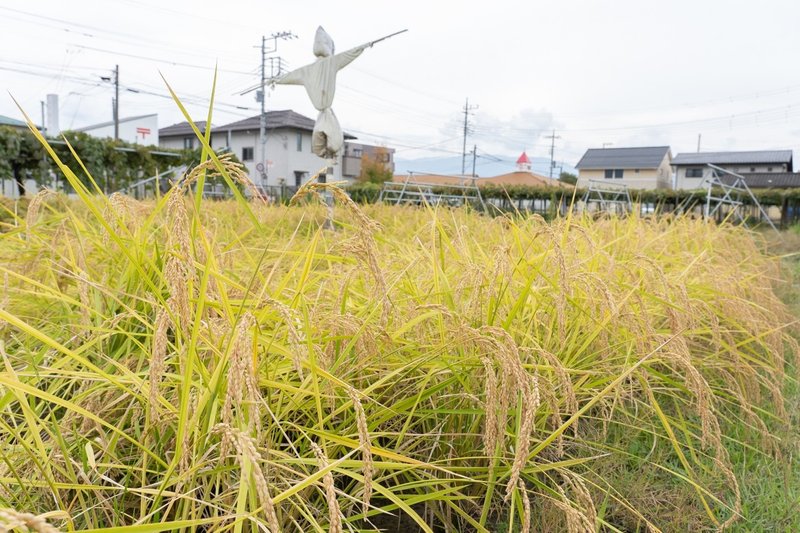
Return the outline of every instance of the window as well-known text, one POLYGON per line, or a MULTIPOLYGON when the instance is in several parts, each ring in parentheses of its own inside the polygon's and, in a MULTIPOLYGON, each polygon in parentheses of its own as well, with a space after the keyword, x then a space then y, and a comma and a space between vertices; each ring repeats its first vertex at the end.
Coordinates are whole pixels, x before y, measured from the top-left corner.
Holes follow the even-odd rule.
POLYGON ((750 167, 750 172, 755 172, 755 167, 750 167))
POLYGON ((640 169, 635 169, 634 172, 638 174, 640 171, 640 169))
POLYGON ((772 167, 768 167, 767 170, 767 172, 772 172, 773 168, 772 167))
POLYGON ((254 157, 254 148, 252 147, 243 147, 242 150, 242 161, 253 161, 254 157))
POLYGON ((695 168, 688 168, 687 167, 685 176, 688 178, 702 178, 703 176, 703 168, 701 167, 697 167, 695 168))
POLYGON ((605 177, 606 179, 610 179, 613 178, 613 170, 611 169, 606 169, 605 172, 605 177))
POLYGON ((185 137, 183 140, 183 148, 188 150, 192 150, 194 147, 194 137, 185 137))
POLYGON ((296 187, 300 187, 301 186, 304 179, 307 175, 307 173, 302 171, 295 171, 294 174, 295 181, 295 185, 296 187))
POLYGON ((355 157, 361 157, 362 155, 362 149, 360 148, 354 148, 352 154, 355 157))
POLYGON ((296 151, 300 152, 302 151, 303 143, 303 135, 300 131, 296 135, 296 151))
MULTIPOLYGON (((607 169, 603 172, 605 172, 605 178, 608 179, 614 178, 619 179, 623 178, 623 169, 607 169)), ((388 153, 387 155, 387 162, 388 160, 388 153)))

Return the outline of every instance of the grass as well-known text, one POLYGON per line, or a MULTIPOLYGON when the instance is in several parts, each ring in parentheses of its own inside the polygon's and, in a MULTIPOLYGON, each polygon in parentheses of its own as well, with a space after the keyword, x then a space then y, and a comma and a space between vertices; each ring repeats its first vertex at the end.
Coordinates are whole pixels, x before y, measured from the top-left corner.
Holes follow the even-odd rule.
MULTIPOLYGON (((778 261, 765 255, 757 238, 741 229, 682 218, 660 220, 568 217, 548 223, 539 218, 487 217, 464 210, 353 205, 337 188, 337 230, 323 231, 324 211, 312 198, 324 185, 311 184, 298 194, 313 201, 289 207, 237 201, 208 203, 179 186, 160 200, 142 203, 119 196, 95 196, 62 166, 81 200, 43 194, 32 201, 24 218, 8 212, 0 234, 0 273, 5 288, 0 300, 0 508, 0 521, 42 531, 45 519, 62 530, 167 531, 375 531, 381 529, 436 531, 613 531, 793 527, 795 476, 771 455, 794 461, 790 429, 797 395, 786 369, 797 354, 791 309, 778 297, 783 277, 778 261), (785 493, 784 505, 762 509, 775 493, 785 493), (760 487, 752 475, 768 475, 772 486, 760 487)), ((245 179, 238 166, 214 156, 189 178, 199 182, 217 172, 230 184, 245 179)))

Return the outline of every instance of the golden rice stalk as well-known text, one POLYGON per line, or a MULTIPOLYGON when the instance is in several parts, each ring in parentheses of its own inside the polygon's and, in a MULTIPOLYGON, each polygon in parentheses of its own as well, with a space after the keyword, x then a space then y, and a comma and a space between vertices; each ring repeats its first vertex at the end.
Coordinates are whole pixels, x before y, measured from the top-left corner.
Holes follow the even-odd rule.
POLYGON ((38 219, 40 207, 48 198, 56 196, 55 192, 46 188, 38 192, 31 200, 28 206, 25 218, 27 237, 29 241, 32 236, 31 229, 38 219))
POLYGON ((595 533, 595 522, 589 519, 585 513, 575 507, 569 499, 561 486, 557 486, 556 488, 562 499, 553 499, 552 503, 564 513, 568 533, 595 533))
MULTIPOLYGON (((336 496, 332 472, 328 472, 323 477, 323 486, 325 491, 325 495, 329 511, 329 533, 342 533, 342 524, 340 508, 336 496)), ((323 450, 315 443, 311 441, 311 445, 318 459, 320 470, 327 468, 329 464, 327 456, 323 450)))
MULTIPOLYGON (((264 301, 278 312, 283 320, 287 328, 287 338, 290 344, 293 368, 302 381, 303 373, 301 356, 301 352, 305 351, 303 347, 305 341, 299 331, 303 324, 295 311, 285 304, 265 295, 264 301)), ((309 356, 314 355, 309 352, 309 356)), ((308 351, 314 350, 309 348, 308 351)))
MULTIPOLYGON (((233 153, 225 153, 217 156, 217 159, 224 170, 233 181, 239 183, 247 190, 255 191, 255 186, 243 164, 232 161, 233 153)), ((212 159, 208 159, 192 168, 190 172, 182 178, 179 189, 182 195, 205 173, 206 179, 223 176, 217 167, 216 162, 212 159)), ((254 198, 266 203, 259 195, 254 195, 254 198)))
POLYGON ((184 338, 188 338, 191 327, 191 313, 189 295, 189 274, 185 262, 175 255, 171 255, 167 260, 164 270, 164 276, 170 295, 167 301, 167 305, 172 311, 174 330, 183 332, 184 338))
MULTIPOLYGON (((222 417, 225 424, 234 425, 234 409, 243 419, 246 415, 245 405, 257 405, 261 398, 252 356, 252 338, 249 331, 256 324, 252 313, 248 312, 242 316, 234 334, 233 345, 229 360, 228 382, 224 399, 222 417)), ((254 411, 247 418, 247 423, 250 430, 260 431, 259 423, 260 418, 254 411)))
POLYGON ((60 533, 59 529, 49 524, 45 518, 29 513, 23 513, 10 509, 5 508, 0 508, 0 532, 4 533, 24 528, 28 531, 43 533, 60 533))
POLYGON ((531 505, 527 490, 524 482, 520 479, 519 485, 519 489, 523 505, 523 517, 520 529, 520 533, 530 533, 531 529, 531 505))
MULTIPOLYGON (((108 202, 103 211, 103 218, 107 220, 111 229, 118 231, 124 226, 129 232, 133 233, 136 229, 141 220, 142 216, 146 209, 144 206, 132 198, 119 192, 115 192, 109 196, 108 202)), ((103 234, 102 242, 106 246, 109 242, 110 235, 107 230, 103 234)))
POLYGON ((730 487, 733 489, 735 498, 733 511, 731 515, 720 527, 720 531, 723 531, 729 527, 741 517, 742 503, 742 498, 740 488, 736 476, 731 469, 730 462, 727 456, 722 460, 715 458, 714 462, 726 478, 730 487))
POLYGON ((91 324, 91 315, 90 310, 92 307, 89 291, 89 277, 87 271, 87 267, 83 247, 79 244, 75 247, 75 254, 78 272, 76 273, 79 296, 81 304, 81 315, 84 325, 88 328, 91 324))
POLYGON ((319 173, 302 185, 289 202, 293 203, 309 195, 319 196, 321 191, 328 191, 333 195, 334 199, 346 207, 356 220, 356 239, 348 244, 349 250, 365 264, 370 272, 376 285, 375 294, 381 301, 382 307, 381 326, 386 328, 391 310, 391 303, 389 299, 387 286, 383 271, 378 264, 377 255, 377 247, 373 234, 381 229, 381 224, 367 216, 363 211, 350 197, 346 192, 333 183, 320 183, 315 181, 319 173))
POLYGON ((361 401, 356 391, 348 387, 347 391, 350 398, 353 403, 355 412, 360 445, 362 453, 362 473, 364 477, 363 512, 366 513, 369 508, 369 504, 372 492, 372 480, 374 473, 374 467, 371 446, 366 417, 361 401))
POLYGON ((501 407, 497 387, 498 380, 491 360, 487 355, 481 358, 484 367, 485 397, 484 409, 486 418, 484 426, 483 436, 484 450, 485 454, 490 457, 494 455, 498 442, 498 438, 502 430, 500 427, 501 423, 499 412, 501 407))
POLYGON ((188 272, 194 277, 194 265, 190 232, 190 224, 184 196, 181 189, 173 189, 170 193, 167 203, 167 210, 169 225, 169 241, 172 248, 177 248, 179 256, 183 261, 188 272))
POLYGON ((152 423, 158 418, 158 401, 160 382, 166 367, 165 363, 166 359, 168 338, 167 337, 169 322, 169 316, 163 309, 159 309, 156 317, 153 337, 152 350, 149 372, 149 411, 152 423))
MULTIPOLYGON (((249 462, 260 503, 264 509, 270 533, 279 533, 283 530, 280 527, 275 506, 269 491, 267 481, 259 463, 261 459, 255 444, 255 440, 251 437, 225 423, 219 423, 214 428, 214 432, 222 435, 222 441, 235 450, 241 471, 244 471, 249 462)), ((227 456, 221 454, 221 459, 227 456)))

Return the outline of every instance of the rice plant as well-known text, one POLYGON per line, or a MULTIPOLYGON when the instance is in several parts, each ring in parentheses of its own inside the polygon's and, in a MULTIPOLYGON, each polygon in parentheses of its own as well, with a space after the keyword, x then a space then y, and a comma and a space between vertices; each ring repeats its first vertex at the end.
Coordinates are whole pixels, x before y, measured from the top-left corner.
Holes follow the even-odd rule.
POLYGON ((195 531, 580 531, 671 530, 670 524, 607 476, 608 460, 622 468, 652 467, 690 490, 707 528, 724 528, 740 518, 740 492, 726 449, 726 427, 739 423, 750 429, 745 445, 766 455, 782 452, 772 429, 786 422, 782 395, 788 359, 797 358, 792 317, 773 291, 783 278, 776 260, 765 256, 753 234, 688 218, 562 218, 549 223, 538 217, 488 217, 462 209, 356 206, 336 185, 308 184, 291 206, 203 201, 188 187, 215 172, 231 183, 245 178, 237 164, 209 153, 210 159, 162 198, 146 202, 92 194, 65 165, 58 162, 80 197, 79 201, 44 192, 31 201, 24 216, 7 210, 0 232, 0 358, 0 527, 34 530, 195 531), (324 211, 312 197, 327 187, 339 201, 335 231, 323 230, 324 211))

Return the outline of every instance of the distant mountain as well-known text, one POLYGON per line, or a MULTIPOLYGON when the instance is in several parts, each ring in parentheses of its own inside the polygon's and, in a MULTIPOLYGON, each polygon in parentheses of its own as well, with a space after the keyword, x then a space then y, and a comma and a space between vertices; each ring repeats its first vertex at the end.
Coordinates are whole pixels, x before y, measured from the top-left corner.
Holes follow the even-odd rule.
MULTIPOLYGON (((395 158, 395 174, 405 174, 409 172, 433 174, 456 175, 461 173, 462 163, 462 156, 429 157, 414 159, 395 158)), ((504 159, 500 161, 480 157, 476 160, 475 173, 480 177, 491 177, 515 171, 517 168, 515 163, 516 159, 504 159)), ((546 158, 531 157, 532 171, 541 175, 548 176, 550 160, 546 158)), ((466 165, 466 174, 472 174, 472 159, 468 155, 466 165)), ((573 173, 578 173, 572 166, 565 165, 562 170, 573 173)), ((558 162, 552 176, 557 177, 561 169, 558 162)))

